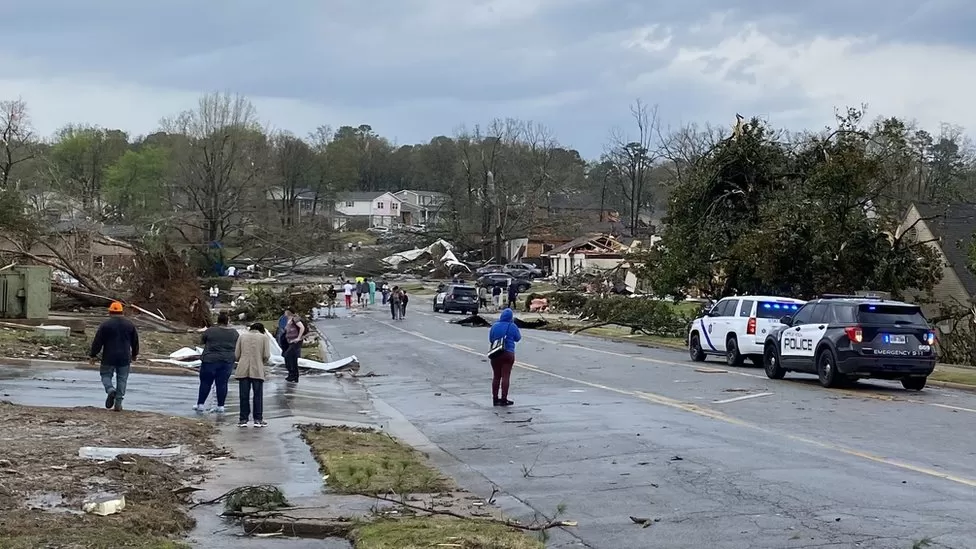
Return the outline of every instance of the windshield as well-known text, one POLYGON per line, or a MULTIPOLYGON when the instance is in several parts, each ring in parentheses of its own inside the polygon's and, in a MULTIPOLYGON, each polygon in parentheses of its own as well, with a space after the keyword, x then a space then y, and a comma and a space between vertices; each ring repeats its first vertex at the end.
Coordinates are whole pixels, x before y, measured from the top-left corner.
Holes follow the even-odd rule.
POLYGON ((451 293, 456 296, 472 296, 476 295, 476 289, 469 287, 454 287, 451 293))
POLYGON ((863 304, 858 307, 859 322, 866 324, 876 324, 889 325, 902 324, 927 325, 927 321, 918 307, 914 306, 896 305, 883 305, 863 304))
POLYGON ((759 318, 778 319, 788 315, 794 315, 802 304, 791 303, 771 302, 760 302, 758 307, 756 316, 759 318))

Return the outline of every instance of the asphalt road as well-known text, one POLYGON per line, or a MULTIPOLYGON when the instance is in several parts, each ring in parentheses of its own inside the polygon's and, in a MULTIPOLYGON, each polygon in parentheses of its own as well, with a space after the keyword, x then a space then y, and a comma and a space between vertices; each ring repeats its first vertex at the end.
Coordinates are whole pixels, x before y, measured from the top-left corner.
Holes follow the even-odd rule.
POLYGON ((383 309, 318 324, 341 355, 357 354, 365 369, 381 375, 363 379, 372 394, 401 413, 435 444, 467 465, 469 474, 549 516, 563 504, 565 519, 579 521, 570 540, 557 545, 602 548, 909 548, 921 540, 931 540, 929 547, 976 548, 976 446, 971 427, 976 417, 976 394, 936 388, 913 394, 887 382, 863 382, 851 390, 825 390, 811 377, 792 375, 781 381, 769 381, 758 368, 729 369, 721 362, 694 364, 682 353, 559 333, 524 331, 510 397, 517 405, 503 410, 490 406, 490 369, 482 355, 487 349, 487 329, 461 327, 447 323, 462 317, 430 313, 425 301, 417 299, 404 322, 391 322, 383 309), (632 522, 631 516, 656 520, 646 529, 632 522))

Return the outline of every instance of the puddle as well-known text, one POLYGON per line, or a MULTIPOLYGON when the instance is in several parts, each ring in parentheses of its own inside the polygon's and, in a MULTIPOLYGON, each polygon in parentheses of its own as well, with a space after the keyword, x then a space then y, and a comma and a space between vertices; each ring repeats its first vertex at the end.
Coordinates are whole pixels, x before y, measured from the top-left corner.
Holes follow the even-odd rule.
POLYGON ((60 493, 50 492, 34 492, 29 494, 24 503, 27 508, 34 510, 40 510, 60 513, 83 514, 80 510, 66 507, 64 499, 60 493))

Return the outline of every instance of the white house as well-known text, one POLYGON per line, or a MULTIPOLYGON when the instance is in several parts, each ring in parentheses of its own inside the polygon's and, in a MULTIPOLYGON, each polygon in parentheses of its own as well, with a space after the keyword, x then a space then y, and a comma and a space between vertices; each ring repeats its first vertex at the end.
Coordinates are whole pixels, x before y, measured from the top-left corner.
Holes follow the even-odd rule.
POLYGON ((337 193, 333 209, 340 214, 352 219, 365 219, 369 226, 378 226, 391 227, 402 222, 402 209, 403 201, 390 192, 351 192, 347 193, 337 193))
POLYGON ((448 195, 440 192, 420 190, 402 190, 393 194, 404 203, 402 220, 406 224, 435 224, 440 221, 441 209, 447 206, 448 195))

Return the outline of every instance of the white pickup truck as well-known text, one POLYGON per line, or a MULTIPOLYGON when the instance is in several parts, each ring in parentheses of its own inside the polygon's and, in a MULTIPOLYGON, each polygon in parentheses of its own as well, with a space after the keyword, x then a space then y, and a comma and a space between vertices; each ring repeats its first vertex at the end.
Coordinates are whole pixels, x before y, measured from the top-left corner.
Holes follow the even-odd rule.
POLYGON ((747 356, 756 366, 761 366, 765 339, 771 328, 779 324, 783 317, 794 314, 805 302, 797 299, 769 296, 736 296, 725 298, 716 303, 705 316, 694 320, 689 331, 689 353, 692 360, 698 362, 704 361, 708 355, 725 356, 728 366, 741 366, 747 356))

